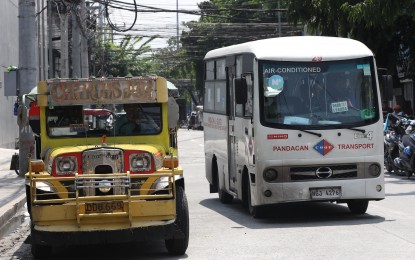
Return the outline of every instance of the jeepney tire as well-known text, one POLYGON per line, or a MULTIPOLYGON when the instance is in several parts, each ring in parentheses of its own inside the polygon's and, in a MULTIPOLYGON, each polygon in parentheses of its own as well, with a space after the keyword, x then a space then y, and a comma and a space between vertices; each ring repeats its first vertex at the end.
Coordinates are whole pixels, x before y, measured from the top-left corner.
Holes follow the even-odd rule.
POLYGON ((31 247, 31 252, 34 257, 35 258, 40 258, 38 259, 47 258, 51 255, 52 251, 52 246, 48 245, 32 244, 31 247))
POLYGON ((365 214, 367 210, 369 202, 368 200, 351 200, 347 202, 348 207, 351 213, 354 214, 358 215, 365 214))
POLYGON ((252 206, 251 191, 251 186, 248 179, 247 187, 248 209, 250 215, 255 218, 260 219, 258 218, 263 218, 265 214, 265 210, 264 206, 252 206))
POLYGON ((26 197, 27 210, 29 214, 31 220, 32 215, 31 217, 31 202, 30 187, 29 185, 25 185, 26 197))
POLYGON ((182 231, 185 236, 184 238, 177 238, 169 239, 165 240, 165 245, 169 253, 173 255, 181 255, 185 254, 188 246, 189 238, 189 215, 187 198, 185 193, 183 187, 179 186, 176 186, 176 209, 177 219, 176 217, 175 225, 182 231))

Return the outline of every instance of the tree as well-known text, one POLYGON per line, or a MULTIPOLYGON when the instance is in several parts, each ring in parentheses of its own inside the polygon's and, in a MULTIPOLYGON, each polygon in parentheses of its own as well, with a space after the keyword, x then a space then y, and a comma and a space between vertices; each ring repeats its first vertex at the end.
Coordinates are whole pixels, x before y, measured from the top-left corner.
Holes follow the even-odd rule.
POLYGON ((407 68, 407 76, 413 78, 414 72, 413 65, 415 56, 411 53, 415 50, 414 32, 415 28, 415 0, 409 0, 398 1, 388 0, 377 1, 373 0, 356 0, 352 1, 340 0, 315 0, 309 1, 291 0, 287 0, 287 5, 288 9, 287 14, 289 20, 295 24, 300 23, 306 24, 310 33, 318 33, 322 35, 348 37, 358 40, 364 43, 374 52, 377 59, 378 67, 384 67, 397 76, 396 66, 407 68))
POLYGON ((95 48, 92 48, 92 54, 94 58, 91 65, 95 76, 99 77, 106 76, 130 76, 149 75, 153 70, 154 65, 151 61, 151 56, 144 56, 144 54, 151 53, 151 49, 150 42, 157 37, 152 37, 142 42, 145 37, 137 36, 125 35, 118 44, 109 40, 101 43, 99 39, 95 45, 95 48))
MULTIPOLYGON (((182 32, 181 42, 183 47, 194 66, 196 70, 197 89, 202 89, 204 68, 203 59, 206 53, 213 49, 259 39, 269 38, 278 36, 277 26, 279 10, 277 1, 257 0, 212 0, 199 3, 198 5, 201 10, 201 16, 199 20, 186 23, 189 30, 182 32)), ((283 35, 301 35, 301 30, 293 27, 286 23, 285 14, 281 11, 283 35)), ((283 8, 285 1, 281 1, 281 8, 283 8)))

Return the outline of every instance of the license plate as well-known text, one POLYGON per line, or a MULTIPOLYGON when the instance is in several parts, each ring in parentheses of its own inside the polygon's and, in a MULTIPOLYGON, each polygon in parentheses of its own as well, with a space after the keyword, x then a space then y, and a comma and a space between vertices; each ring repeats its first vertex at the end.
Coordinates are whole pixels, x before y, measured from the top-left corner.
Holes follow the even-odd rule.
POLYGON ((86 214, 95 213, 107 213, 120 212, 124 211, 124 205, 123 201, 109 201, 107 202, 101 202, 85 203, 85 212, 86 214))
POLYGON ((327 188, 316 188, 310 189, 311 200, 312 199, 325 199, 340 198, 341 196, 341 188, 339 187, 331 187, 327 188))

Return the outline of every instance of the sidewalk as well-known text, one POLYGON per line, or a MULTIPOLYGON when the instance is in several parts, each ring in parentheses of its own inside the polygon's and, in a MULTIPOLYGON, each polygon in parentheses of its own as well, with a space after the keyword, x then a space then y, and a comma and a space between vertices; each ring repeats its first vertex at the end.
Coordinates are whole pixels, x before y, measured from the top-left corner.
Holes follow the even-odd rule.
POLYGON ((24 178, 18 176, 14 170, 10 170, 10 165, 11 159, 13 154, 18 153, 18 150, 12 149, 8 149, 0 148, 0 229, 6 224, 8 220, 16 214, 21 207, 23 207, 26 201, 25 195, 25 191, 24 178))

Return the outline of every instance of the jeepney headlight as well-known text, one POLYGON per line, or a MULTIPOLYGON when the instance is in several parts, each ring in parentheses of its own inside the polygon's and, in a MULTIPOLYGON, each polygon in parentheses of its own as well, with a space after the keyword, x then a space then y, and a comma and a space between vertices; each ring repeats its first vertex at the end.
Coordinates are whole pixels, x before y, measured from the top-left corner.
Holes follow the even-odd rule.
POLYGON ((77 160, 75 156, 64 156, 60 157, 57 157, 55 161, 56 165, 56 174, 59 175, 66 175, 75 173, 78 167, 78 165, 77 160))
MULTIPOLYGON (((56 192, 56 188, 51 183, 47 182, 42 182, 38 181, 40 182, 34 182, 34 187, 38 190, 40 190, 44 192, 48 192, 51 193, 56 192)), ((30 179, 26 179, 25 181, 25 185, 30 186, 30 179)))
POLYGON ((129 155, 130 169, 131 172, 146 172, 151 170, 152 166, 152 156, 148 153, 134 153, 129 155))
POLYGON ((381 171, 381 169, 379 165, 377 164, 371 164, 368 169, 369 174, 374 177, 376 177, 380 175, 381 171))
POLYGON ((263 174, 264 180, 268 182, 272 182, 276 180, 278 176, 278 174, 276 170, 271 168, 267 169, 266 169, 263 174))

